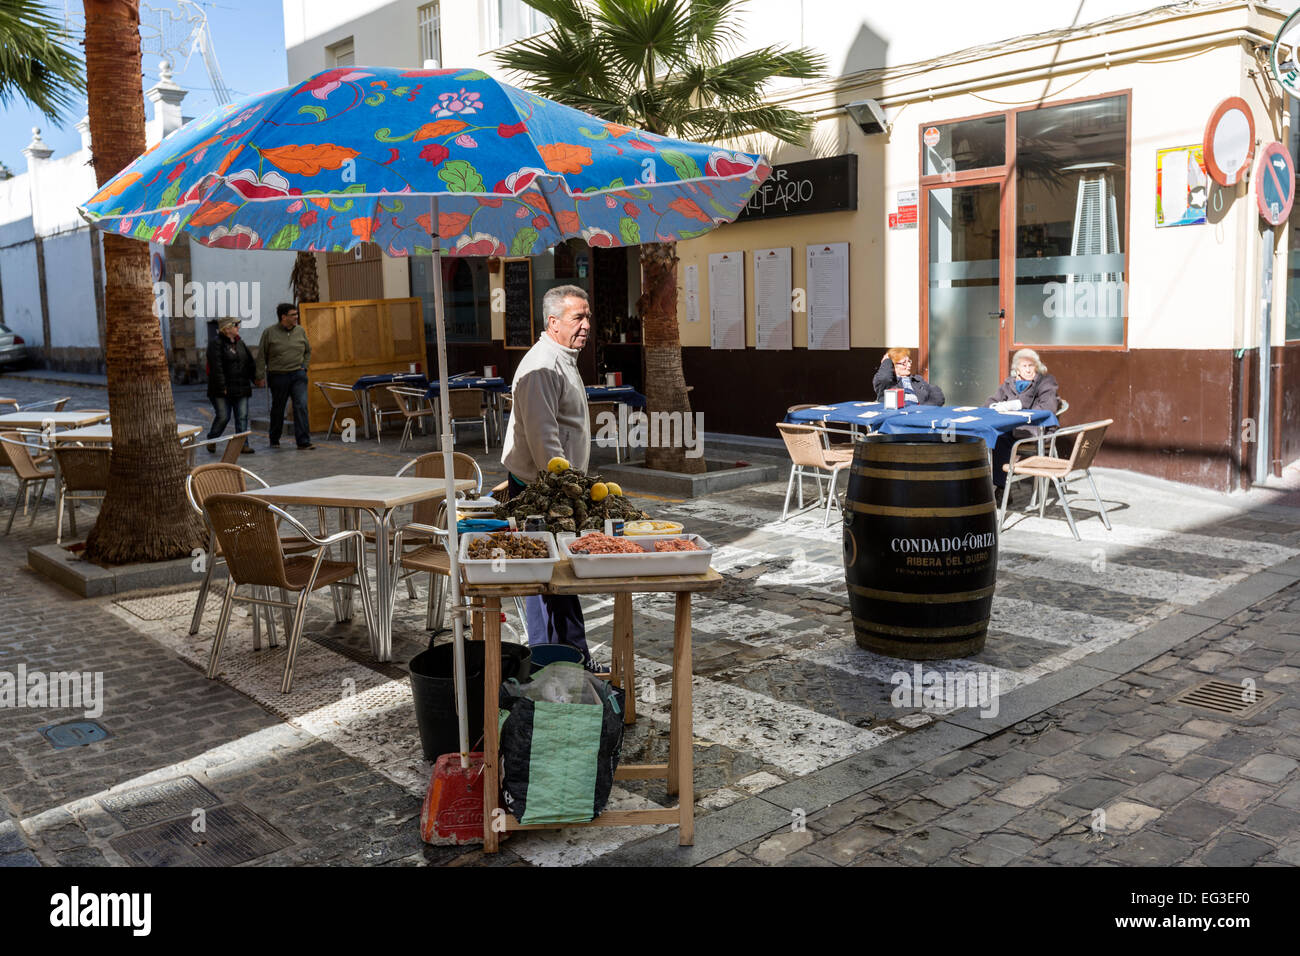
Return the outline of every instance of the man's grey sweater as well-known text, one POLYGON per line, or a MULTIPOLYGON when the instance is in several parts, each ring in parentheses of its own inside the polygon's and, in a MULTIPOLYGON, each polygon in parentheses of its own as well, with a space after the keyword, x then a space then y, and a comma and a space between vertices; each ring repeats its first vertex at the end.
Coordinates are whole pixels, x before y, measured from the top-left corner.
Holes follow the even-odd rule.
POLYGON ((590 425, 585 387, 577 366, 579 350, 563 347, 544 332, 517 368, 512 385, 513 406, 502 453, 502 462, 509 472, 526 483, 533 481, 553 457, 565 457, 576 471, 587 471, 590 453, 590 425))

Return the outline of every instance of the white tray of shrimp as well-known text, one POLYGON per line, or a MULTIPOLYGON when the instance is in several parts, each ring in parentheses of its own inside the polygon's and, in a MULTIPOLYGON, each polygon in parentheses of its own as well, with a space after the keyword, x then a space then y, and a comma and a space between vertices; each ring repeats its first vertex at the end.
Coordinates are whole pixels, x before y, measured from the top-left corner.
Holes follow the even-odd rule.
POLYGON ((709 570, 714 548, 699 535, 690 533, 678 534, 628 536, 617 537, 612 540, 634 546, 638 549, 624 553, 610 553, 592 554, 572 550, 571 545, 583 538, 603 533, 595 531, 588 531, 579 536, 567 532, 555 536, 561 557, 571 561, 575 578, 590 578, 637 576, 662 576, 703 574, 709 570), (673 551, 656 551, 656 543, 665 541, 687 541, 696 546, 697 550, 673 551))

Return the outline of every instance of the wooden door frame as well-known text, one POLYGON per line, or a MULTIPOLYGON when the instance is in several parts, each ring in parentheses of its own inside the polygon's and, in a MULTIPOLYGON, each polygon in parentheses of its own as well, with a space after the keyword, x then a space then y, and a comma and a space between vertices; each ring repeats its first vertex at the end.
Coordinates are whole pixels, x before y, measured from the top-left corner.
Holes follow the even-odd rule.
POLYGON ((920 255, 920 331, 918 365, 924 378, 930 381, 929 350, 929 198, 931 191, 969 186, 995 185, 999 187, 998 306, 1005 314, 1000 320, 998 349, 999 381, 1006 377, 1010 336, 1007 319, 1009 287, 1014 291, 1014 236, 1005 227, 1006 217, 1014 202, 1014 177, 1007 175, 1004 167, 991 167, 978 171, 979 175, 956 175, 952 181, 938 181, 920 184, 918 219, 920 255), (990 174, 989 169, 999 170, 990 174), (1008 283, 1009 271, 1012 282, 1008 283))

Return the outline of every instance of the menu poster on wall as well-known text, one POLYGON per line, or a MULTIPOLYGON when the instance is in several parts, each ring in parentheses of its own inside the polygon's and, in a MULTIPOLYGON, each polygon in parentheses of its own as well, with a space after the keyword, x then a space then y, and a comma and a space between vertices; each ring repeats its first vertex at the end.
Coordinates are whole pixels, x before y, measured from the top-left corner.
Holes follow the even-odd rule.
POLYGON ((745 339, 743 265, 744 258, 742 251, 710 254, 709 259, 710 309, 711 323, 711 347, 715 349, 745 349, 745 339))
POLYGON ((792 330, 793 320, 791 304, 792 284, 792 249, 786 248, 757 249, 754 253, 754 292, 756 327, 756 345, 758 349, 792 350, 792 330))
POLYGON ((819 350, 845 350, 849 349, 848 280, 849 245, 845 242, 811 245, 807 247, 807 272, 808 348, 819 350))
POLYGON ((686 321, 692 323, 700 323, 699 292, 699 269, 697 264, 691 264, 684 267, 684 287, 686 315, 686 321))
POLYGON ((533 326, 531 261, 527 259, 506 260, 504 266, 503 285, 505 293, 505 324, 504 347, 508 349, 529 349, 535 342, 533 326))

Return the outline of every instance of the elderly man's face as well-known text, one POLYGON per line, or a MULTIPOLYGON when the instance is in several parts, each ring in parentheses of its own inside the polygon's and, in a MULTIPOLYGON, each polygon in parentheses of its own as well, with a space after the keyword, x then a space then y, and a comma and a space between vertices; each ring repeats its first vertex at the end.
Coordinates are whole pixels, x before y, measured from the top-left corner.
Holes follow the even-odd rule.
POLYGON ((571 296, 564 299, 562 307, 558 315, 548 316, 548 331, 556 342, 568 348, 579 349, 585 347, 591 328, 591 314, 589 304, 586 300, 571 296))

